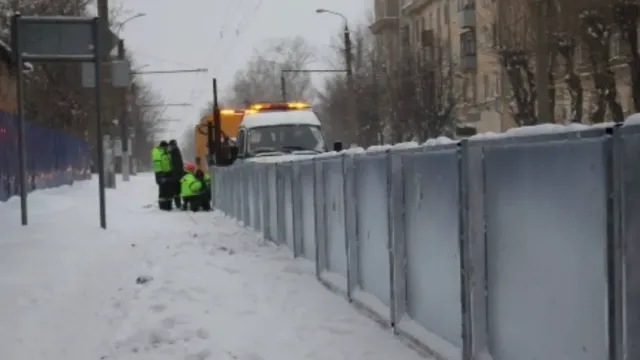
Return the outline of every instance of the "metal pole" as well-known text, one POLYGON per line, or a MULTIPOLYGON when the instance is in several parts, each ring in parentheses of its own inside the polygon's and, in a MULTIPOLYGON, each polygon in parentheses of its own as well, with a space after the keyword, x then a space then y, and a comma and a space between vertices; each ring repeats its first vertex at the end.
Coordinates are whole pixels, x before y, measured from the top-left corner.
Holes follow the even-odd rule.
MULTIPOLYGON (((115 176, 113 167, 114 147, 115 129, 111 121, 113 115, 118 113, 112 111, 110 104, 112 103, 109 99, 105 99, 107 107, 103 106, 105 102, 101 105, 100 111, 102 120, 109 119, 109 124, 106 132, 110 135, 110 141, 108 145, 110 148, 110 156, 104 159, 104 164, 107 168, 106 185, 110 188, 115 188, 116 186, 115 176)), ((109 0, 97 0, 98 19, 100 43, 104 41, 106 42, 111 33, 109 27, 109 0)), ((110 56, 109 52, 104 52, 100 48, 100 62, 95 64, 97 65, 104 66, 110 62, 110 56)), ((103 78, 101 83, 96 80, 96 86, 102 86, 101 91, 104 91, 108 86, 103 78)))
POLYGON ((96 115, 97 126, 96 124, 97 155, 98 160, 99 196, 100 218, 100 225, 102 229, 107 229, 106 216, 105 178, 104 155, 104 149, 102 124, 102 88, 103 84, 102 77, 102 58, 100 22, 100 18, 94 18, 94 35, 95 71, 96 84, 95 91, 96 115))
POLYGON ((285 102, 287 101, 286 85, 286 81, 284 73, 282 73, 281 76, 281 91, 282 101, 285 102))
POLYGON ((221 116, 220 109, 218 101, 217 79, 213 78, 213 121, 215 142, 214 143, 214 148, 216 159, 216 164, 221 165, 223 161, 221 151, 222 134, 221 131, 221 116))
POLYGON ((348 24, 345 22, 344 29, 345 57, 347 82, 349 107, 348 111, 350 126, 354 139, 358 139, 358 125, 355 90, 353 75, 352 56, 352 46, 348 24))
MULTIPOLYGON (((122 181, 130 181, 129 166, 129 148, 128 144, 129 140, 128 128, 129 124, 129 117, 128 92, 129 88, 127 87, 123 88, 121 92, 121 114, 120 118, 121 146, 122 154, 121 163, 122 181)), ((122 61, 126 60, 126 50, 124 40, 120 38, 118 45, 118 59, 122 61)))
POLYGON ((141 121, 141 108, 137 102, 138 96, 138 91, 134 82, 132 85, 132 97, 134 100, 132 104, 133 109, 134 113, 132 120, 132 147, 131 151, 132 159, 132 165, 131 167, 132 171, 132 175, 137 175, 137 171, 138 161, 136 155, 135 147, 137 139, 136 132, 136 127, 141 121))
POLYGON ((549 89, 550 85, 548 75, 550 63, 549 56, 548 40, 547 28, 548 24, 547 13, 547 0, 537 0, 535 5, 536 7, 536 19, 537 23, 536 32, 537 41, 536 42, 536 80, 538 122, 541 123, 550 123, 554 122, 550 106, 549 89))
POLYGON ((22 57, 20 46, 20 32, 19 28, 20 14, 15 14, 12 20, 13 24, 14 49, 17 68, 17 84, 16 88, 17 94, 18 118, 18 136, 19 158, 20 201, 21 209, 21 223, 24 227, 28 225, 28 214, 27 199, 28 193, 27 182, 26 149, 24 109, 24 63, 22 57))

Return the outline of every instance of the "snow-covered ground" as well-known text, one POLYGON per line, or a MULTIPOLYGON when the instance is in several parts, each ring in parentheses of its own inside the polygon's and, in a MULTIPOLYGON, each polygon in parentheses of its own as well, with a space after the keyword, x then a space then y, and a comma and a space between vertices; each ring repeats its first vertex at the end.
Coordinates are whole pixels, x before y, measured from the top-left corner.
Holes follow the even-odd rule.
POLYGON ((156 190, 151 176, 140 175, 108 192, 108 231, 99 229, 97 181, 90 181, 67 187, 37 192, 30 196, 30 226, 19 226, 19 202, 16 198, 0 206, 0 359, 15 360, 161 360, 165 359, 212 360, 236 359, 245 360, 329 359, 333 360, 422 359, 419 355, 315 281, 312 267, 300 260, 292 259, 288 251, 264 242, 255 234, 220 214, 161 213, 154 206, 156 190), (153 277, 147 284, 136 284, 138 276, 153 277))

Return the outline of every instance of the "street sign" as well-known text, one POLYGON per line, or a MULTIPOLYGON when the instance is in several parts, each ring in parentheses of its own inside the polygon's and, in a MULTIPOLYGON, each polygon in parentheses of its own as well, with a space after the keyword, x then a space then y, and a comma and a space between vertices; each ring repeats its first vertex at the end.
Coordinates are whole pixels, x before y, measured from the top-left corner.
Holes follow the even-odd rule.
POLYGON ((24 17, 19 20, 20 33, 18 46, 25 61, 32 61, 31 57, 47 57, 55 59, 62 57, 86 57, 89 61, 94 55, 93 24, 90 22, 72 22, 68 21, 56 22, 47 17, 43 20, 24 17))
MULTIPOLYGON (((128 60, 116 60, 102 65, 111 67, 110 78, 113 87, 120 88, 128 88, 131 82, 132 75, 131 74, 131 67, 128 60)), ((95 63, 91 62, 85 62, 81 64, 81 74, 83 87, 88 88, 96 88, 95 71, 95 63)))
MULTIPOLYGON (((60 16, 24 16, 17 14, 12 17, 11 29, 12 39, 12 52, 18 69, 16 83, 18 110, 18 131, 21 213, 22 226, 28 224, 27 200, 27 157, 25 133, 25 91, 23 70, 26 62, 90 62, 99 63, 103 47, 99 34, 99 19, 95 18, 60 16)), ((104 162, 105 158, 102 134, 102 96, 100 87, 97 87, 95 93, 96 121, 96 130, 98 153, 98 169, 104 168, 104 162)), ((104 230, 107 226, 106 218, 105 175, 103 171, 99 171, 99 195, 100 225, 104 230)), ((94 79, 98 82, 102 81, 101 66, 94 66, 94 79)))

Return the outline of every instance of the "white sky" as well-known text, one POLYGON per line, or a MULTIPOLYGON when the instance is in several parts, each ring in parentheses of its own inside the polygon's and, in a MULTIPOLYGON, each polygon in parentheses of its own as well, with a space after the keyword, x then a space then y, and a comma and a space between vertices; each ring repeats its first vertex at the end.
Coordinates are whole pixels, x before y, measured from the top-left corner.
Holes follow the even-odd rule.
MULTIPOLYGON (((145 75, 157 91, 161 93, 166 103, 193 103, 192 107, 168 108, 165 116, 181 120, 172 124, 170 137, 180 138, 186 128, 198 122, 200 109, 212 98, 212 77, 218 77, 219 93, 229 86, 236 70, 241 69, 256 48, 260 48, 265 41, 274 38, 300 35, 307 39, 318 51, 317 57, 322 59, 333 55, 330 46, 332 39, 339 35, 343 21, 337 16, 315 14, 315 8, 325 8, 344 14, 353 26, 365 20, 368 10, 374 4, 372 0, 151 0, 111 0, 111 6, 122 5, 133 14, 141 12, 147 15, 127 23, 122 32, 129 52, 133 54, 138 65, 147 65, 144 70, 169 70, 189 68, 208 68, 208 74, 145 75)), ((313 67, 328 68, 329 64, 319 63, 313 67)), ((317 85, 322 83, 316 79, 317 85)))

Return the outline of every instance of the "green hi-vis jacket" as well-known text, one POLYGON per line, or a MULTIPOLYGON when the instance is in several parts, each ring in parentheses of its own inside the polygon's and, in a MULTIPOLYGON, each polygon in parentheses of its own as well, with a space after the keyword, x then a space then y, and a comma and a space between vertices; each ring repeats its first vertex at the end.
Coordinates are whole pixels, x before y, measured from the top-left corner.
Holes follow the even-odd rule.
POLYGON ((199 195, 203 185, 201 181, 196 178, 194 174, 188 172, 180 179, 181 187, 181 197, 191 197, 199 195))
POLYGON ((154 147, 152 151, 152 159, 154 172, 159 173, 170 172, 172 171, 171 158, 170 154, 166 151, 159 147, 154 147))

